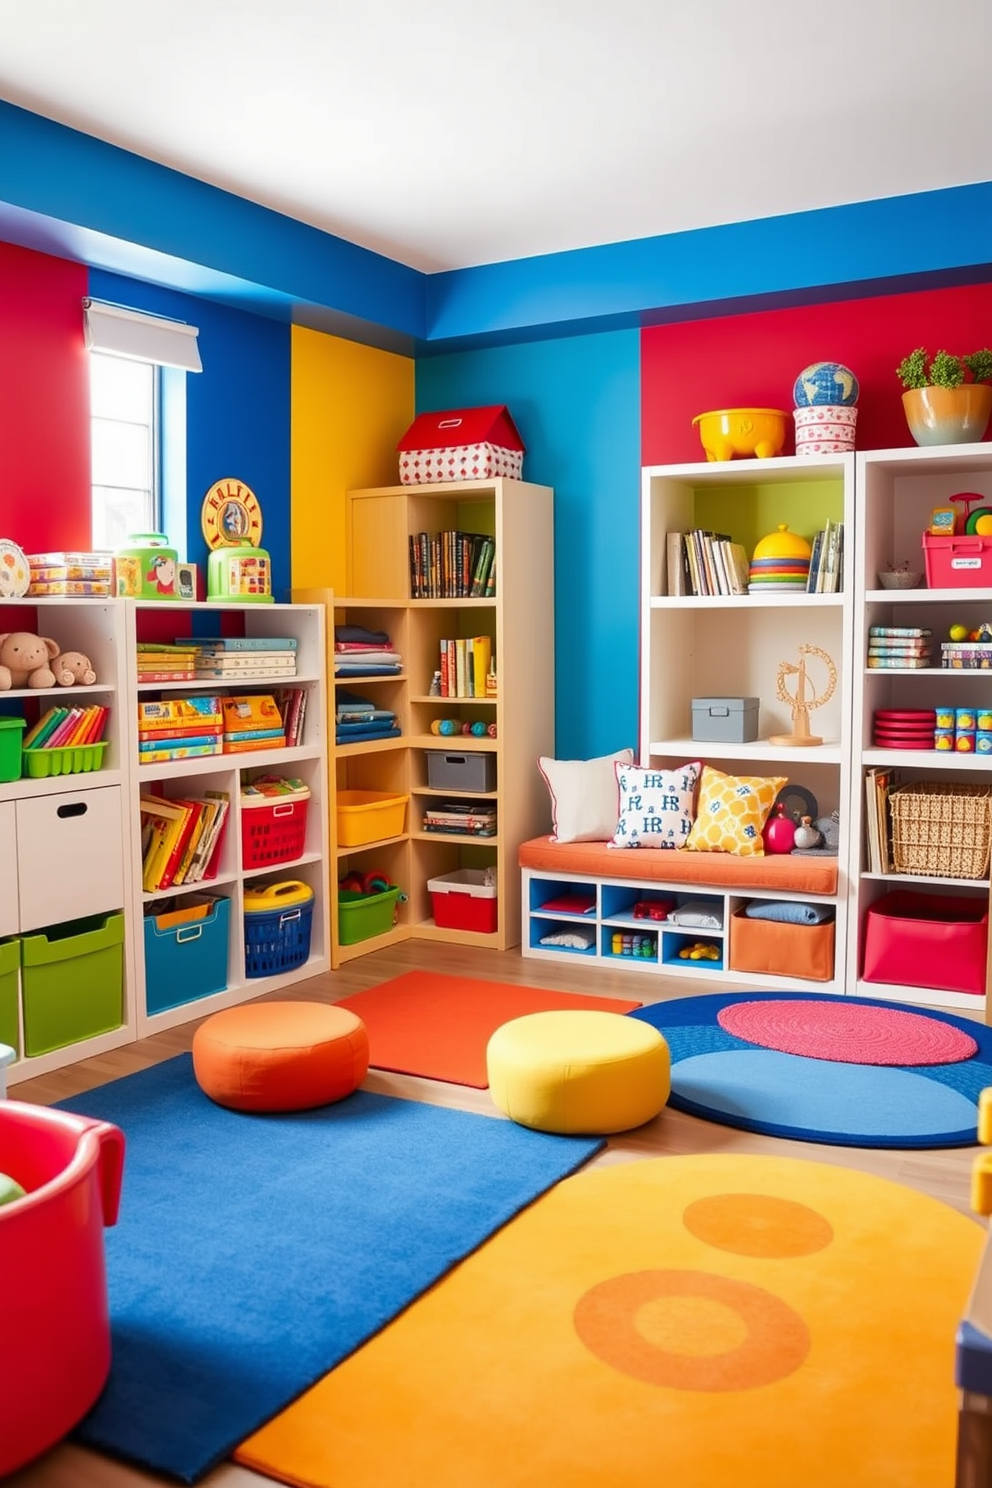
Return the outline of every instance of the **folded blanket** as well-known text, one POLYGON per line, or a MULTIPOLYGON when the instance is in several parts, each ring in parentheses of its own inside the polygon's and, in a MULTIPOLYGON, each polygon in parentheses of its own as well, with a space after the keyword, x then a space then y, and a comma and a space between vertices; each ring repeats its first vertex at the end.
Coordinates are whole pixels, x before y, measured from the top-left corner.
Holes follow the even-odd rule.
POLYGON ((745 917, 792 924, 816 925, 832 921, 835 916, 835 908, 831 905, 812 904, 793 901, 752 901, 743 910, 745 917))

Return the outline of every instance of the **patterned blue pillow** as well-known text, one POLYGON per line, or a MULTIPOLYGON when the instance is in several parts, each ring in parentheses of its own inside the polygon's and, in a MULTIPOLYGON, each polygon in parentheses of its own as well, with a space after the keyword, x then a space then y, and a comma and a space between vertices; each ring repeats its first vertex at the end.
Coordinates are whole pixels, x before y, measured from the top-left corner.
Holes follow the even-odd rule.
POLYGON ((615 767, 620 799, 620 816, 611 846, 676 849, 683 847, 692 827, 695 795, 701 764, 697 761, 669 770, 641 767, 618 762, 615 767))

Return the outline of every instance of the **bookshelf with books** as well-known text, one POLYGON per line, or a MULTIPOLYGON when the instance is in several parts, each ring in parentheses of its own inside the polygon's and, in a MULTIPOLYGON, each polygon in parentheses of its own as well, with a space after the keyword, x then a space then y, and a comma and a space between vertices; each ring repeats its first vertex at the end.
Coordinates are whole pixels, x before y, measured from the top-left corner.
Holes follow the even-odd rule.
MULTIPOLYGON (((852 901, 847 974, 848 989, 861 995, 962 1011, 987 1021, 989 986, 985 943, 970 973, 966 968, 971 941, 985 930, 970 924, 971 915, 988 917, 990 898, 988 849, 992 751, 958 747, 940 724, 970 708, 977 724, 979 710, 989 711, 988 674, 980 644, 950 641, 951 625, 972 633, 992 619, 985 543, 980 535, 959 540, 964 567, 927 570, 922 541, 935 509, 954 505, 952 498, 968 492, 973 505, 992 505, 992 446, 987 443, 866 451, 857 456, 857 520, 855 539, 852 730, 853 778, 849 868, 852 901), (897 957, 875 956, 879 926, 894 907, 906 916, 899 933, 920 938, 910 977, 904 977, 897 957), (877 575, 902 566, 923 575, 916 587, 883 588, 877 575), (926 920, 915 916, 944 918, 945 954, 928 958, 926 920)), ((967 509, 959 504, 959 534, 967 509)))
MULTIPOLYGON (((503 478, 459 483, 355 490, 348 493, 348 599, 334 594, 327 608, 338 624, 352 623, 388 633, 403 658, 398 676, 349 677, 345 685, 396 716, 401 735, 333 744, 335 789, 375 791, 408 798, 401 833, 354 848, 338 843, 333 809, 334 880, 352 871, 382 869, 403 892, 393 928, 352 945, 340 945, 331 915, 335 961, 363 954, 393 940, 416 937, 504 949, 520 943, 519 843, 549 828, 547 793, 534 761, 554 751, 553 584, 553 493, 550 488, 503 478), (497 928, 491 932, 437 925, 428 880, 465 868, 493 868, 497 893, 497 928), (464 593, 426 595, 417 554, 432 543, 443 552, 446 533, 467 535, 475 544, 475 562, 485 568, 489 595, 464 593), (454 777, 432 785, 432 756, 457 757, 454 777), (453 690, 441 693, 442 656, 452 645, 455 657, 453 690), (460 732, 431 732, 442 719, 460 732), (463 652, 460 693, 457 653, 463 652)), ((318 591, 299 591, 294 599, 315 599, 318 591)))
POLYGON ((0 1041, 15 1049, 16 1056, 5 1072, 9 1085, 132 1041, 137 1035, 133 923, 129 912, 129 808, 130 732, 127 721, 128 694, 124 677, 125 613, 122 603, 105 597, 0 599, 0 633, 24 631, 53 640, 61 652, 79 651, 88 658, 96 680, 82 685, 8 689, 0 694, 2 720, 14 720, 2 737, 16 742, 5 776, 21 768, 17 778, 0 780, 0 950, 5 962, 0 980, 0 1041), (62 1005, 57 987, 54 1029, 47 967, 41 967, 45 982, 23 962, 44 955, 70 922, 78 922, 80 952, 112 926, 115 944, 106 951, 121 983, 90 1009, 82 992, 77 1006, 62 1005))
MULTIPOLYGON (((144 995, 151 981, 146 946, 158 944, 148 932, 135 935, 138 1036, 160 1030, 317 974, 330 965, 326 816, 327 790, 324 618, 320 605, 127 602, 126 652, 130 701, 132 917, 140 932, 147 932, 146 916, 164 924, 206 902, 227 901, 221 932, 227 935, 226 985, 202 994, 194 988, 188 1000, 147 1001, 144 995), (312 891, 308 946, 299 957, 272 952, 271 970, 260 976, 247 944, 246 895, 287 879, 302 882, 312 891), (243 788, 268 774, 280 777, 307 799, 305 833, 286 858, 254 860, 249 847, 248 813, 241 810, 243 788), (193 651, 181 678, 152 680, 141 663, 155 643, 193 651)), ((176 932, 196 935, 198 922, 192 917, 189 930, 176 932)))
POLYGON ((731 774, 780 775, 806 787, 816 799, 820 815, 839 814, 842 834, 837 892, 834 975, 820 990, 842 991, 847 913, 846 828, 850 810, 851 676, 852 605, 841 533, 853 531, 855 466, 853 454, 807 458, 748 459, 645 468, 642 472, 640 762, 667 768, 698 759, 731 774), (792 733, 792 710, 777 694, 779 665, 794 662, 799 644, 815 645, 833 660, 839 680, 830 700, 812 715, 812 730, 824 742, 799 749, 781 741, 792 733), (759 698, 758 738, 749 742, 703 742, 692 739, 693 698, 759 698), (785 587, 757 585, 750 567, 757 543, 784 526, 817 549, 817 566, 785 587))

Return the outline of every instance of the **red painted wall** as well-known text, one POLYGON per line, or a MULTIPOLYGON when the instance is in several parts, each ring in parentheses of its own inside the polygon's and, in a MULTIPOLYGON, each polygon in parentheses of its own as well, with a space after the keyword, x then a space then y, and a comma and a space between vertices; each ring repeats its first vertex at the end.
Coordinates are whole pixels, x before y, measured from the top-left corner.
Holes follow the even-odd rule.
POLYGON ((984 284, 753 313, 649 328, 642 331, 642 461, 645 465, 697 461, 705 458, 692 417, 701 412, 739 406, 775 407, 790 411, 790 429, 784 455, 795 453, 791 417, 793 383, 801 370, 818 360, 839 361, 852 369, 860 382, 857 448, 903 447, 912 444, 902 409, 901 386, 893 371, 905 354, 922 344, 932 353, 942 348, 962 355, 992 344, 992 285, 984 284))
POLYGON ((86 267, 0 242, 0 535, 16 541, 28 552, 62 549, 88 549, 91 541, 91 493, 88 381, 81 301, 87 293, 88 276, 86 267))

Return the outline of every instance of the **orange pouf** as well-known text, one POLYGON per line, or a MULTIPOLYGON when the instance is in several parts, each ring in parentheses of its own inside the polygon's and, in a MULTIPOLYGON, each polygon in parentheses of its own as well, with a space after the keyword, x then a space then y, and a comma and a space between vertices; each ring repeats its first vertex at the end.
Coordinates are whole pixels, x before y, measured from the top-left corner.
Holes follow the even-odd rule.
POLYGON ((365 1025, 355 1014, 332 1005, 302 1001, 273 1002, 233 1007, 212 1015, 195 1031, 192 1048, 195 1077, 203 1091, 219 1105, 242 1111, 265 1112, 300 1110, 334 1102, 352 1093, 366 1076, 369 1062, 369 1042, 365 1025))

